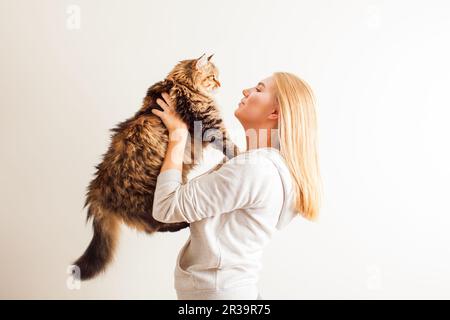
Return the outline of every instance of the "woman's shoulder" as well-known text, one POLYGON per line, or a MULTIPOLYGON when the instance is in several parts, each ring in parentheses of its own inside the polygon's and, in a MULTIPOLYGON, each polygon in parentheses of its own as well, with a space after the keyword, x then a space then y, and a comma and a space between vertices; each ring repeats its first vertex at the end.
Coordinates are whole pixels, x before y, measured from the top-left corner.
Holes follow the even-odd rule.
POLYGON ((271 147, 262 147, 264 148, 259 148, 253 149, 243 152, 242 153, 238 155, 238 160, 242 160, 246 159, 253 160, 259 160, 264 161, 268 159, 279 158, 283 158, 279 150, 275 148, 271 147))
POLYGON ((225 164, 228 166, 242 169, 246 170, 257 171, 262 172, 272 171, 277 168, 274 164, 274 160, 278 157, 281 157, 281 155, 277 149, 273 148, 259 148, 246 151, 241 153, 235 157, 229 160, 225 164))

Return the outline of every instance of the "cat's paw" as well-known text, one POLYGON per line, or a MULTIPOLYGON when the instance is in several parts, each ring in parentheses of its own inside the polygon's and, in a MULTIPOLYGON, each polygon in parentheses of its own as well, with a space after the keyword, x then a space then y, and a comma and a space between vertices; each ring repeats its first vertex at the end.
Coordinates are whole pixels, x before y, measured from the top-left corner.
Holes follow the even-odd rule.
POLYGON ((179 223, 166 223, 162 224, 160 228, 159 227, 158 232, 175 232, 186 228, 190 226, 190 224, 186 222, 181 222, 179 223))

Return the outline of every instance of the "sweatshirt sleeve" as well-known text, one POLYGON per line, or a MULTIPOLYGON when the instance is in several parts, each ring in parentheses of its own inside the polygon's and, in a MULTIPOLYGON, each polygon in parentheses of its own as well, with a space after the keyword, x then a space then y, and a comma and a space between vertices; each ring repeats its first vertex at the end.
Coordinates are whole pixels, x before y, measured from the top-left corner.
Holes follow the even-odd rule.
POLYGON ((182 185, 181 171, 174 169, 170 169, 160 173, 157 179, 152 212, 154 219, 164 223, 187 222, 193 222, 222 213, 230 212, 236 209, 251 206, 257 206, 263 195, 262 189, 268 188, 267 181, 267 166, 274 165, 268 161, 238 161, 239 156, 224 163, 219 169, 195 178, 182 185))

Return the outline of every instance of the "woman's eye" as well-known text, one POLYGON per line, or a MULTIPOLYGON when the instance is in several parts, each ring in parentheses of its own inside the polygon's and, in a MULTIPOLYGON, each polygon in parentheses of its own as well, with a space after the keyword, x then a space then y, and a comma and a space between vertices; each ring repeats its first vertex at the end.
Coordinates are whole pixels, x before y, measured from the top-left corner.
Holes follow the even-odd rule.
POLYGON ((259 92, 260 92, 259 88, 256 88, 256 91, 259 92))

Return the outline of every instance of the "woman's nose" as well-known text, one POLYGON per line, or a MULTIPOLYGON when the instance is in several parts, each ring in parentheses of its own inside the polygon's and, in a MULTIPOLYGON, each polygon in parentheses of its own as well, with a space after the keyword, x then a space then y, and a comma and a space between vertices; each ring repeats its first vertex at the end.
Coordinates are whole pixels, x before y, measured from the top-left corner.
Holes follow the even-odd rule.
POLYGON ((245 88, 242 92, 245 97, 249 96, 248 95, 248 90, 246 89, 245 88))

